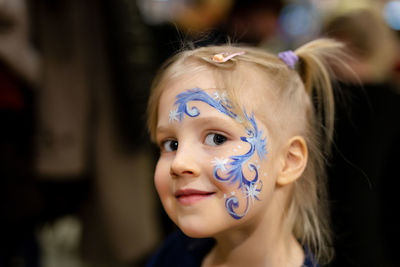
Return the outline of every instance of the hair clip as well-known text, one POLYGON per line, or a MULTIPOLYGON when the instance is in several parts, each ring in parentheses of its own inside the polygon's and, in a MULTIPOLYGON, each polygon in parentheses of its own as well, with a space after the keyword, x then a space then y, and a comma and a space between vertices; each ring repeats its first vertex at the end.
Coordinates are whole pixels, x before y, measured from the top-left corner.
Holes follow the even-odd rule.
POLYGON ((280 52, 278 55, 279 58, 286 63, 287 66, 289 66, 289 68, 294 69, 295 67, 295 65, 299 59, 297 55, 291 50, 286 50, 288 51, 280 52))
POLYGON ((242 52, 238 52, 230 54, 225 52, 223 53, 215 54, 212 59, 214 62, 221 63, 225 62, 231 59, 236 56, 245 54, 245 51, 240 51, 242 52))

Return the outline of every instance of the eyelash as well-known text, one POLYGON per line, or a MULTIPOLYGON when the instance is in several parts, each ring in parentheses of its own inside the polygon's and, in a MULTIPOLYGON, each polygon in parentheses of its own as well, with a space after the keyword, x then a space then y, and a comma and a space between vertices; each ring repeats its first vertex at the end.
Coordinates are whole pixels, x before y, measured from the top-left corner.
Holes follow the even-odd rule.
MULTIPOLYGON (((219 146, 225 143, 228 139, 225 135, 218 133, 210 132, 212 133, 208 133, 204 139, 204 144, 210 146, 219 146)), ((177 140, 173 139, 169 139, 160 143, 160 147, 161 151, 169 152, 176 151, 178 148, 179 144, 177 140)))

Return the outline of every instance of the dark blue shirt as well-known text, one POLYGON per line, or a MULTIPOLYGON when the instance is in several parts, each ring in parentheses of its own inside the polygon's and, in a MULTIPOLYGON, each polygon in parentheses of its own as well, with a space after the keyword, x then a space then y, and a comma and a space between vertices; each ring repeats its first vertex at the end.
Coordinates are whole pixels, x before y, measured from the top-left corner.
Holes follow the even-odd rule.
MULTIPOLYGON (((177 267, 200 267, 204 258, 211 249, 215 243, 215 240, 211 238, 200 238, 202 239, 191 238, 185 235, 180 231, 178 231, 169 236, 162 246, 153 256, 148 263, 146 267, 166 267, 170 266, 177 267)), ((306 257, 302 267, 318 267, 318 265, 313 263, 313 258, 306 248, 305 253, 306 257)))

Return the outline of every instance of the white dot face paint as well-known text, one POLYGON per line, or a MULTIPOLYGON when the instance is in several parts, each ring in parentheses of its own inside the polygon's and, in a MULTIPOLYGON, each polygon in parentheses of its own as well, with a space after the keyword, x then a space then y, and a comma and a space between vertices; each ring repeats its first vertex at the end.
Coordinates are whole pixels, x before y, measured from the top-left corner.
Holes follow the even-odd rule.
POLYGON ((195 237, 210 236, 250 217, 255 216, 267 204, 273 187, 273 181, 268 181, 269 163, 267 159, 267 142, 266 127, 254 117, 253 113, 247 113, 245 109, 241 117, 248 120, 250 127, 246 130, 243 125, 237 122, 238 116, 229 109, 229 100, 224 96, 211 89, 203 89, 197 85, 212 89, 212 84, 203 84, 207 79, 203 77, 195 82, 180 82, 173 85, 163 94, 160 100, 158 125, 156 134, 158 144, 162 149, 164 143, 173 141, 177 143, 175 151, 161 151, 161 155, 156 167, 155 180, 156 187, 165 210, 174 222, 187 234, 195 237))
POLYGON ((216 157, 211 163, 213 164, 215 169, 218 170, 222 171, 220 172, 225 172, 227 171, 226 167, 229 159, 227 158, 218 158, 216 157))
POLYGON ((174 109, 170 111, 169 114, 169 122, 171 123, 177 121, 175 122, 179 121, 179 114, 177 109, 174 109))

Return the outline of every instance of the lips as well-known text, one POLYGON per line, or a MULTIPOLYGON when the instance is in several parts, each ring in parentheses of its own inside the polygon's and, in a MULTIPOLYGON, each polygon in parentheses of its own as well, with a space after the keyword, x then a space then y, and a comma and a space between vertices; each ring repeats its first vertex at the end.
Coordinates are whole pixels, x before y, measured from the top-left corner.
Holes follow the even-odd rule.
POLYGON ((178 190, 175 192, 175 196, 180 204, 187 205, 193 204, 206 199, 215 194, 215 192, 205 191, 193 189, 186 189, 182 190, 178 190))

